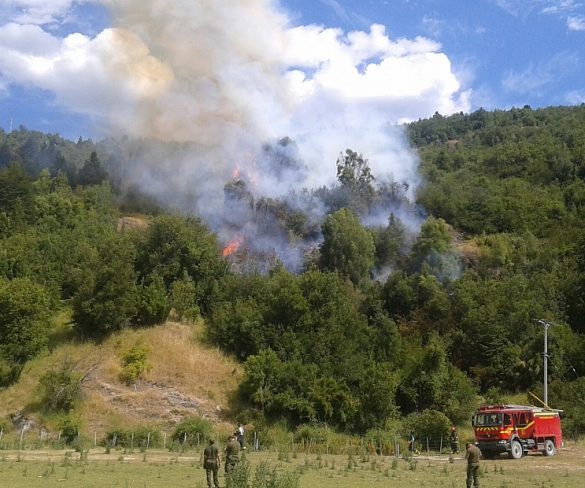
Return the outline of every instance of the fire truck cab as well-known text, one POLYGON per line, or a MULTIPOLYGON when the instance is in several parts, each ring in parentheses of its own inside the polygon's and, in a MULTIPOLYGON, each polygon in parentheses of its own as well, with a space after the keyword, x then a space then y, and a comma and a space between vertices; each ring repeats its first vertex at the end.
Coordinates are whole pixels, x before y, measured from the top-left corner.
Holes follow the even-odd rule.
POLYGON ((481 451, 484 458, 489 459, 495 457, 506 451, 511 458, 518 459, 531 451, 539 451, 548 456, 553 456, 562 445, 562 434, 560 420, 560 410, 542 408, 533 406, 511 405, 487 405, 479 408, 473 417, 472 422, 476 444, 481 451))

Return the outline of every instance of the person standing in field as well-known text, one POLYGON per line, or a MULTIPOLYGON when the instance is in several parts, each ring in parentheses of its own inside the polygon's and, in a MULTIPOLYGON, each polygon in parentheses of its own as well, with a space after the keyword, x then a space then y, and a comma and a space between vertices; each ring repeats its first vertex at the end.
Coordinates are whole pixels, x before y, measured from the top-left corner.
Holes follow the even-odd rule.
POLYGON ((215 444, 213 439, 209 439, 209 445, 205 448, 204 453, 203 466, 206 471, 207 485, 208 488, 219 488, 219 472, 220 462, 219 451, 215 444))
POLYGON ((458 453, 459 453, 459 445, 458 434, 455 426, 452 426, 451 429, 450 437, 450 441, 451 449, 453 454, 458 453))
POLYGON ((238 425, 237 434, 236 432, 237 437, 237 441, 238 441, 242 450, 245 449, 244 442, 245 444, 245 431, 243 426, 241 423, 238 425))
POLYGON ((237 441, 234 435, 230 435, 225 449, 226 458, 225 459, 225 469, 226 475, 229 483, 229 477, 239 461, 240 444, 237 441))
POLYGON ((480 449, 476 446, 470 443, 466 443, 466 451, 465 458, 467 461, 467 475, 466 484, 467 488, 471 488, 472 484, 472 480, 475 488, 479 488, 479 467, 481 455, 480 449))

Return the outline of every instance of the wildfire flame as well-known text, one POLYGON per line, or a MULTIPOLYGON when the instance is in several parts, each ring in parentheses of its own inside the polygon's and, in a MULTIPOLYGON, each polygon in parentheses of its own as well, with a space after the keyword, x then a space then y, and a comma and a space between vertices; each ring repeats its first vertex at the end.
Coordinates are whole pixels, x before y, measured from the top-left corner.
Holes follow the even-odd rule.
POLYGON ((231 176, 232 180, 243 180, 253 188, 257 187, 257 181, 258 177, 257 174, 256 159, 254 154, 250 153, 243 164, 244 165, 236 164, 232 171, 231 176))
POLYGON ((243 243, 244 241, 244 237, 240 235, 238 235, 228 243, 228 244, 223 250, 223 256, 226 257, 236 252, 243 243))

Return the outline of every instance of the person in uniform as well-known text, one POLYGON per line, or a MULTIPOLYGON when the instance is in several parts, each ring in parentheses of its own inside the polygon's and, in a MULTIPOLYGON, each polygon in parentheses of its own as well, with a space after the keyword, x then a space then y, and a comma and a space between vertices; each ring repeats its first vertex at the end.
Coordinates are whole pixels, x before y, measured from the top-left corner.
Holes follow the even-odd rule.
POLYGON ((459 447, 458 434, 455 426, 451 427, 450 439, 450 443, 451 449, 453 454, 458 453, 459 453, 459 447))
POLYGON ((207 484, 208 488, 213 488, 211 487, 219 488, 219 472, 220 462, 219 451, 213 439, 209 439, 209 445, 204 449, 203 466, 206 471, 207 484))
POLYGON ((467 488, 471 488, 473 479, 473 484, 475 488, 479 488, 479 467, 481 455, 480 449, 476 446, 470 443, 466 443, 466 451, 465 458, 467 461, 467 475, 466 484, 467 488))
POLYGON ((226 457, 225 462, 225 469, 226 475, 228 478, 230 474, 234 469, 239 461, 240 444, 237 441, 234 435, 230 435, 225 449, 225 453, 226 457))

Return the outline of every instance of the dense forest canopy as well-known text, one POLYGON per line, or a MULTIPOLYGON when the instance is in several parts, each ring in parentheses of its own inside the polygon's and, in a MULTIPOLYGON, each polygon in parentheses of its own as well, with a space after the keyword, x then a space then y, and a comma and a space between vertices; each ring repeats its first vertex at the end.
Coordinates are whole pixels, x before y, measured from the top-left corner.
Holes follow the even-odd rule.
MULTIPOLYGON (((582 429, 585 400, 574 391, 584 391, 585 379, 585 106, 472 112, 421 120, 404 127, 420 158, 421 183, 413 203, 407 196, 408 188, 400 182, 378 180, 358 148, 347 148, 331 165, 337 167, 337 184, 316 189, 299 189, 284 198, 256 198, 249 181, 235 176, 224 187, 224 204, 231 214, 301 250, 302 262, 292 271, 277 254, 245 246, 224 258, 222 246, 212 228, 198 216, 173 211, 137 189, 125 187, 123 162, 127 141, 71 141, 25 129, 0 134, 0 385, 16 382, 24 364, 47 348, 51 316, 69 309, 75 330, 83 340, 100 340, 114 331, 164 322, 172 309, 178 317, 205 319, 208 340, 236 356, 246 367, 241 393, 250 415, 270 420, 286 418, 292 424, 322 421, 347 431, 364 432, 410 413, 435 409, 454 422, 465 422, 480 397, 493 402, 510 392, 541 391, 543 330, 536 320, 550 321, 551 405, 567 410, 566 425, 582 429), (118 219, 127 212, 141 212, 148 224, 120 231, 118 219), (405 212, 421 220, 416 232, 404 219, 405 212), (372 217, 382 208, 389 217, 382 224, 372 217), (319 215, 306 209, 324 209, 319 215)), ((284 171, 300 163, 278 151, 295 143, 285 140, 264 149, 272 171, 284 171)))

